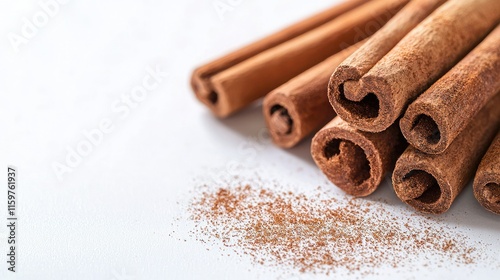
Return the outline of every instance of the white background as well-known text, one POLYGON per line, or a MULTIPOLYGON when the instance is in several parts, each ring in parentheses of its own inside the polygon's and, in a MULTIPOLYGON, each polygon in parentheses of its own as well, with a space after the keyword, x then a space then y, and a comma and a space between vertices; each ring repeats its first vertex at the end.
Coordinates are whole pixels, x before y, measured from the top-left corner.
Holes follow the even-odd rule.
MULTIPOLYGON (((245 168, 259 173, 264 180, 280 180, 294 189, 303 190, 329 185, 308 156, 310 140, 289 151, 283 151, 258 138, 265 126, 258 105, 227 120, 219 121, 196 101, 188 85, 190 73, 194 67, 329 6, 335 1, 294 1, 276 0, 230 1, 235 8, 220 16, 214 8, 212 0, 157 1, 153 0, 131 1, 69 0, 17 49, 10 41, 12 34, 21 35, 25 17, 31 22, 42 9, 36 0, 5 0, 0 3, 0 132, 0 182, 6 182, 6 166, 12 164, 19 168, 17 274, 7 272, 6 183, 0 184, 0 279, 273 279, 283 277, 284 272, 253 265, 248 258, 222 257, 216 246, 208 252, 206 246, 186 237, 186 243, 178 235, 191 229, 183 207, 192 189, 207 177, 219 175, 229 163, 238 162, 245 168), (74 149, 85 140, 84 132, 96 129, 105 118, 113 121, 113 130, 59 180, 53 168, 54 162, 64 163, 69 150, 74 149), (125 116, 112 109, 148 76, 147 67, 157 67, 170 74, 125 116), (251 147, 252 153, 241 152, 244 145, 251 147)), ((483 252, 499 263, 499 218, 483 210, 474 199, 470 185, 446 215, 442 215, 443 223, 455 227, 473 240, 492 244, 483 252)), ((488 268, 479 265, 462 268, 425 268, 418 276, 465 278, 498 276, 499 266, 488 268)), ((394 211, 408 211, 407 207, 397 200, 387 181, 372 197, 386 198, 394 211)), ((398 271, 378 271, 380 279, 410 277, 398 271)), ((297 279, 314 277, 310 275, 294 275, 297 279)), ((332 186, 333 191, 343 195, 332 186)))

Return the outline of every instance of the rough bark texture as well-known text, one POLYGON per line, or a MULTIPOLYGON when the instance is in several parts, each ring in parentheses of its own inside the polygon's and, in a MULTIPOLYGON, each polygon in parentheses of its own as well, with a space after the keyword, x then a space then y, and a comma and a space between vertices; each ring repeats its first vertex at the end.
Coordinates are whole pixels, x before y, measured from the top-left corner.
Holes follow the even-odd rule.
POLYGON ((458 135, 485 105, 492 98, 500 91, 500 25, 487 36, 488 37, 461 61, 409 106, 404 116, 400 121, 400 126, 403 134, 410 144, 416 148, 426 153, 437 154, 444 152, 458 135))
POLYGON ((393 167, 398 157, 404 150, 407 144, 399 130, 399 126, 395 125, 380 133, 375 133, 363 132, 355 129, 337 116, 314 136, 310 150, 316 163, 330 181, 347 193, 354 196, 360 197, 367 196, 374 192, 381 183, 384 177, 393 167))
POLYGON ((356 90, 348 87, 356 87, 360 78, 364 75, 381 59, 407 34, 419 23, 444 2, 444 0, 414 0, 409 3, 384 26, 376 34, 369 38, 366 44, 340 64, 332 76, 329 86, 329 98, 333 107, 342 110, 342 105, 349 105, 355 109, 356 104, 341 100, 340 96, 339 87, 346 88, 348 92, 356 90))
POLYGON ((436 155, 423 153, 411 146, 404 152, 397 162, 393 175, 393 186, 399 198, 419 211, 429 213, 439 214, 445 212, 449 209, 456 198, 473 176, 480 161, 495 136, 500 125, 500 94, 497 94, 474 118, 445 151, 441 154, 436 155))
MULTIPOLYGON (((500 22, 500 0, 453 0, 443 4, 414 28, 365 73, 374 60, 370 59, 370 63, 357 65, 355 60, 352 66, 346 63, 338 69, 349 68, 334 74, 330 87, 330 102, 339 116, 358 129, 374 132, 383 131, 395 122, 410 103, 459 61, 485 37, 500 22)), ((385 40, 393 44, 393 40, 387 39, 391 34, 380 37, 381 51, 375 48, 370 52, 364 53, 366 58, 373 54, 377 58, 384 54, 389 48, 384 44, 385 40)), ((432 10, 434 6, 425 1, 414 1, 413 5, 425 4, 429 9, 415 9, 424 17, 427 12, 432 10)), ((403 19, 387 25, 388 29, 396 25, 404 23, 403 19)), ((411 14, 410 4, 405 11, 411 14)), ((412 21, 407 25, 411 26, 416 21, 412 21)), ((377 33, 372 40, 377 40, 377 33)))
POLYGON ((474 180, 474 194, 480 204, 493 213, 500 214, 500 131, 480 163, 480 164, 474 180))

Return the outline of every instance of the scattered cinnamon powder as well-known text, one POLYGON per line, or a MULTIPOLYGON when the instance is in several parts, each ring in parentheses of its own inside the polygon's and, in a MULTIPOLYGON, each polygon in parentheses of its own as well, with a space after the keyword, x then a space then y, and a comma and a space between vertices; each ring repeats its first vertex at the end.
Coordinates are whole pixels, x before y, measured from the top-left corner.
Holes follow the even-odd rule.
POLYGON ((340 271, 365 274, 374 273, 379 268, 387 267, 398 268, 408 271, 418 263, 424 266, 444 266, 449 267, 471 264, 478 260, 479 254, 466 237, 421 216, 397 215, 387 210, 387 205, 382 202, 343 198, 335 198, 318 188, 313 195, 298 194, 287 191, 281 191, 275 185, 270 188, 246 186, 219 188, 203 187, 192 201, 189 210, 195 226, 191 232, 202 243, 223 244, 223 248, 234 248, 236 252, 251 256, 256 263, 272 267, 279 266, 299 272, 318 273, 327 274, 340 271))

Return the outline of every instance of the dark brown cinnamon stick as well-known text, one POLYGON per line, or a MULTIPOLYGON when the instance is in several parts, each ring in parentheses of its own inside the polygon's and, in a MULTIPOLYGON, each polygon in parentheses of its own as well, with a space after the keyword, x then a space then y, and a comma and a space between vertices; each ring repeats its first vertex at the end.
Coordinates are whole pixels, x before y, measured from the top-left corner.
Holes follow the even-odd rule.
POLYGON ((397 195, 400 199, 421 212, 439 214, 447 211, 455 199, 472 177, 480 161, 500 126, 500 94, 497 94, 473 119, 469 124, 443 153, 438 155, 426 154, 410 146, 397 161, 393 176, 393 185, 397 195))
POLYGON ((369 195, 375 191, 381 183, 386 173, 392 169, 398 157, 404 150, 407 145, 397 125, 392 126, 386 130, 380 133, 363 132, 355 129, 340 118, 336 117, 315 135, 312 142, 311 149, 312 156, 318 166, 328 178, 333 183, 347 193, 354 196, 360 197, 369 195))
POLYGON ((296 77, 274 90, 264 98, 263 107, 263 111, 270 134, 275 144, 281 147, 290 148, 294 146, 307 136, 312 133, 317 131, 326 124, 331 121, 335 114, 328 101, 327 92, 327 88, 330 76, 335 69, 344 59, 361 46, 362 42, 332 56, 324 61, 296 77))
MULTIPOLYGON (((390 47, 395 42, 388 38, 391 34, 384 36, 376 34, 371 40, 378 41, 384 51, 375 50, 363 53, 367 50, 359 50, 356 59, 349 59, 339 67, 332 78, 329 95, 330 101, 338 115, 358 129, 374 132, 382 131, 394 123, 399 117, 408 104, 424 91, 451 68, 491 31, 500 22, 500 0, 453 0, 445 3, 439 7, 412 30, 391 49, 384 44, 384 40, 388 40, 390 47), (388 51, 375 65, 369 57, 372 53, 377 59, 388 51), (367 63, 363 62, 363 58, 368 58, 367 63)), ((427 9, 418 9, 419 18, 425 17, 435 6, 432 2, 422 1, 416 1, 411 3, 416 6, 425 5, 427 9)), ((386 28, 403 29, 408 30, 407 26, 396 24, 406 21, 402 20, 389 24, 386 28)), ((409 4, 406 10, 410 16, 412 12, 409 4)), ((408 27, 416 22, 411 20, 408 27)), ((404 33, 399 31, 394 34, 404 33)))
POLYGON ((391 18, 409 0, 373 0, 339 16, 333 20, 286 42, 262 52, 248 59, 214 75, 210 79, 211 90, 208 97, 204 97, 206 103, 218 117, 225 117, 245 107, 287 81, 339 51, 346 45, 351 45, 371 35, 391 18))
POLYGON ((370 0, 349 0, 290 26, 282 30, 226 55, 201 66, 194 70, 191 79, 191 86, 196 95, 201 101, 209 106, 213 106, 212 104, 214 100, 213 89, 210 80, 212 76, 262 52, 283 43, 312 30, 332 20, 340 15, 357 7, 370 0))
POLYGON ((481 162, 475 177, 473 186, 474 188, 474 195, 481 205, 493 213, 500 214, 500 132, 499 132, 481 162))
POLYGON ((435 154, 443 152, 489 100, 495 96, 500 89, 500 25, 494 30, 476 48, 409 106, 404 116, 400 121, 400 126, 403 134, 410 144, 423 152, 435 154))

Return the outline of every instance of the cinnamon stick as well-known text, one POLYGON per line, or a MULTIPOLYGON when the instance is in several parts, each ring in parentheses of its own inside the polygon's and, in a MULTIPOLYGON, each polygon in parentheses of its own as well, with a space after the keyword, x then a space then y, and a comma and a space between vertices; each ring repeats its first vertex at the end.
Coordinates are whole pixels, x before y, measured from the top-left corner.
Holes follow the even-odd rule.
POLYGON ((339 16, 333 20, 319 27, 275 47, 267 50, 212 76, 210 82, 212 90, 206 103, 218 117, 225 117, 245 107, 254 101, 260 98, 282 84, 337 52, 344 46, 353 44, 374 33, 394 15, 409 0, 373 0, 339 16))
MULTIPOLYGON (((392 48, 386 46, 384 42, 388 40, 390 46, 395 42, 388 39, 393 33, 389 33, 384 36, 376 34, 371 40, 379 42, 383 51, 374 50, 363 54, 364 50, 359 50, 357 55, 339 67, 332 77, 329 96, 331 103, 338 115, 358 129, 374 132, 382 131, 394 123, 411 101, 424 91, 459 61, 500 22, 500 0, 453 0, 443 4, 414 28, 392 48), (373 53, 377 60, 382 53, 382 58, 373 65, 374 59, 364 63, 363 58, 369 58, 373 53)), ((415 11, 420 19, 430 12, 435 7, 432 2, 422 1, 415 1, 410 4, 417 6, 426 4, 427 9, 419 9, 415 11)), ((397 19, 386 28, 406 31, 415 21, 407 26, 397 25, 406 21, 397 19)), ((408 5, 406 12, 411 15, 413 6, 408 5)), ((404 33, 398 31, 393 34, 404 33)))
POLYGON ((410 145, 398 160, 393 175, 393 184, 396 194, 401 200, 422 212, 437 214, 445 212, 449 209, 455 199, 472 177, 482 157, 495 136, 500 124, 500 94, 497 94, 473 119, 468 125, 442 154, 435 155, 423 153, 410 145))
POLYGON ((312 133, 317 131, 335 117, 335 113, 328 101, 327 92, 327 88, 330 76, 335 69, 344 59, 361 46, 362 42, 332 56, 319 64, 301 74, 274 90, 265 97, 263 103, 263 113, 271 136, 275 144, 284 148, 290 148, 294 146, 307 136, 312 133))
POLYGON ((347 193, 354 196, 360 197, 369 195, 375 191, 381 183, 386 173, 392 169, 399 155, 403 152, 407 145, 397 125, 392 126, 386 130, 380 133, 363 132, 355 129, 346 122, 337 116, 314 136, 311 147, 311 151, 313 158, 318 166, 330 181, 347 193))
POLYGON ((474 190, 474 195, 481 205, 493 213, 500 214, 500 132, 499 132, 481 162, 475 177, 473 186, 474 190))
POLYGON ((370 0, 349 0, 328 9, 301 21, 273 34, 253 43, 205 64, 194 70, 191 79, 191 86, 198 99, 210 107, 216 102, 210 80, 216 74, 231 67, 260 53, 292 39, 296 37, 312 30, 357 7, 370 0))
POLYGON ((409 106, 404 116, 400 121, 400 126, 403 134, 410 144, 416 148, 426 153, 438 154, 443 152, 481 109, 500 89, 500 26, 497 26, 476 48, 409 106))

